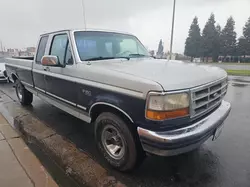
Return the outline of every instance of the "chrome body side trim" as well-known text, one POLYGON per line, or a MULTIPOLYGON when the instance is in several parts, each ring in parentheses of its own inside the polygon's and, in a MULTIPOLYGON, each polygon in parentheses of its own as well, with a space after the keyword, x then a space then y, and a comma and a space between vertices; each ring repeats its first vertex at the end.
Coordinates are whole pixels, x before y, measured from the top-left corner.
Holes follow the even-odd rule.
POLYGON ((91 116, 91 112, 94 106, 99 105, 106 105, 114 108, 118 110, 124 114, 132 123, 134 123, 133 119, 124 111, 118 107, 112 104, 107 103, 103 102, 98 102, 94 103, 90 108, 89 111, 89 116, 91 116))
POLYGON ((83 106, 77 104, 77 107, 81 109, 86 110, 87 108, 83 106))
POLYGON ((34 86, 24 81, 21 81, 21 83, 28 86, 32 87, 34 86))
POLYGON ((137 130, 143 147, 145 151, 158 155, 165 156, 170 156, 175 155, 189 151, 195 149, 210 137, 211 137, 213 132, 222 124, 229 114, 231 109, 231 104, 223 100, 220 107, 211 114, 205 118, 204 118, 197 122, 187 127, 171 131, 161 132, 156 132, 145 129, 138 127, 137 130), (147 142, 153 142, 161 145, 178 147, 174 149, 162 149, 154 146, 150 146, 147 142), (191 144, 184 146, 182 145, 187 142, 196 142, 191 144))
POLYGON ((43 100, 49 104, 50 104, 72 115, 88 123, 92 122, 91 121, 91 117, 86 113, 83 113, 82 111, 78 109, 74 106, 68 105, 68 104, 58 100, 54 99, 54 98, 47 95, 43 93, 39 92, 32 88, 25 88, 29 91, 43 100))
POLYGON ((45 90, 41 89, 37 87, 34 88, 40 91, 40 92, 44 92, 45 94, 45 90))
POLYGON ((47 92, 45 93, 47 94, 58 99, 67 103, 71 105, 72 105, 76 106, 76 103, 71 102, 67 100, 57 96, 51 93, 47 92))

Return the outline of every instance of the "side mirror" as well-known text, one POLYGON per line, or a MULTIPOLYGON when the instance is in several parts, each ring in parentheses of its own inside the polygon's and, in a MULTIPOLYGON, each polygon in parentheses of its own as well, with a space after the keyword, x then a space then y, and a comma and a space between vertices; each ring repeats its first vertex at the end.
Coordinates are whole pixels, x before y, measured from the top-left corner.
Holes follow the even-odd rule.
POLYGON ((50 55, 46 55, 42 57, 41 64, 44 66, 50 66, 59 67, 63 67, 62 63, 61 65, 57 56, 50 55))

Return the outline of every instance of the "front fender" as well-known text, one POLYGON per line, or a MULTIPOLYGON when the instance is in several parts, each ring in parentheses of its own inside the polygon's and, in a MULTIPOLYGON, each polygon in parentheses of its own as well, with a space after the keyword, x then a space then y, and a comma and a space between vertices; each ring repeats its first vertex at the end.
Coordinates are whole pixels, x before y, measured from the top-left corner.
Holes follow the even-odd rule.
POLYGON ((101 105, 105 105, 113 108, 119 111, 125 115, 132 123, 136 122, 139 118, 143 118, 144 117, 144 113, 145 105, 143 100, 129 96, 116 93, 111 93, 113 94, 105 94, 97 95, 96 97, 92 98, 90 102, 89 101, 88 112, 90 116, 92 110, 96 107, 101 105))

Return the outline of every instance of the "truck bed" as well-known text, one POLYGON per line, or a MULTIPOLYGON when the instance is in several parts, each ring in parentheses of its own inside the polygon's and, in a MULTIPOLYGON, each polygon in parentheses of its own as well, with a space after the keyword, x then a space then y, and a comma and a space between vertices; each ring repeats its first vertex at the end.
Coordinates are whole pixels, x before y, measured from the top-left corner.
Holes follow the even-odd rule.
POLYGON ((25 56, 23 57, 13 57, 11 58, 17 59, 30 60, 34 60, 34 56, 25 56))
MULTIPOLYGON (((9 66, 20 66, 21 68, 24 67, 29 68, 31 69, 32 67, 33 59, 32 60, 30 56, 29 58, 31 59, 28 59, 28 57, 15 57, 11 58, 6 58, 6 68, 9 64, 9 66)), ((33 58, 35 57, 31 57, 33 58)))
POLYGON ((30 56, 28 60, 26 56, 25 58, 20 57, 22 58, 18 57, 20 58, 7 58, 5 59, 6 63, 5 66, 6 66, 7 74, 11 81, 14 82, 16 78, 17 78, 24 83, 26 83, 30 85, 33 85, 32 71, 32 67, 33 61, 30 56))

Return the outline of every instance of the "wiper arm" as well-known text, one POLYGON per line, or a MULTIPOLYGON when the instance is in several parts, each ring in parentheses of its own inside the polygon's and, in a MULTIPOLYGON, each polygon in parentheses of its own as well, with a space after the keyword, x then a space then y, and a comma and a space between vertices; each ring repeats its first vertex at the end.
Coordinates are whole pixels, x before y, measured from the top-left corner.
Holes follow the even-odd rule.
POLYGON ((102 60, 115 59, 124 58, 128 60, 131 58, 127 57, 104 57, 100 56, 98 57, 94 57, 83 60, 86 61, 93 61, 102 60))
POLYGON ((149 57, 149 55, 139 54, 140 53, 136 53, 134 54, 129 54, 129 56, 134 56, 145 57, 149 57))

